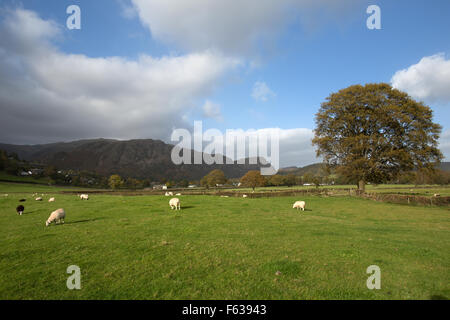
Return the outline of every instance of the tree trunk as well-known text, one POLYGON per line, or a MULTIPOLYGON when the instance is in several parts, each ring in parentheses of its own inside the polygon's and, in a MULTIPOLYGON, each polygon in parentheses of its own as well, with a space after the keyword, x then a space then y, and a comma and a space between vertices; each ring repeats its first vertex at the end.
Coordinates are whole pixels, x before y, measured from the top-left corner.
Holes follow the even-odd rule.
POLYGON ((358 193, 362 194, 365 193, 365 181, 363 180, 359 180, 358 187, 358 193))

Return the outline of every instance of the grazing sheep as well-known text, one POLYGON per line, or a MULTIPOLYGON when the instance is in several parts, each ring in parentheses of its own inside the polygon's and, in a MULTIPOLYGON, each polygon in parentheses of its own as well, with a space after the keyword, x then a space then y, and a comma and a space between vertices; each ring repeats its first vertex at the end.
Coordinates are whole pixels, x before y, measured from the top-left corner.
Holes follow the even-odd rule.
POLYGON ((88 200, 89 198, 90 197, 86 194, 81 194, 80 197, 81 200, 88 200))
POLYGON ((226 195, 221 195, 221 197, 226 198, 230 197, 226 195))
POLYGON ((8 197, 8 194, 4 194, 4 197, 8 197))
POLYGON ((42 197, 38 197, 34 199, 37 201, 42 201, 43 200, 42 197))
POLYGON ((181 210, 180 201, 178 198, 172 198, 169 202, 169 204, 171 208, 171 209, 180 210, 181 210))
POLYGON ((440 194, 434 194, 434 197, 440 197, 440 194))
POLYGON ((303 212, 305 209, 305 205, 306 205, 305 201, 297 201, 293 204, 293 208, 300 209, 298 208, 302 209, 303 212))
POLYGON ((176 196, 181 196, 181 193, 177 193, 176 196))
POLYGON ((54 202, 55 200, 55 198, 53 197, 49 199, 48 202, 54 202))
POLYGON ((65 213, 64 209, 60 208, 52 212, 46 222, 46 226, 47 226, 53 222, 57 223, 57 219, 61 224, 61 220, 63 224, 64 222, 65 217, 65 213))
POLYGON ((18 205, 20 206, 17 206, 16 210, 19 215, 23 215, 22 214, 24 211, 24 206, 22 205, 18 205))
POLYGON ((245 194, 241 197, 245 198, 249 197, 245 194))

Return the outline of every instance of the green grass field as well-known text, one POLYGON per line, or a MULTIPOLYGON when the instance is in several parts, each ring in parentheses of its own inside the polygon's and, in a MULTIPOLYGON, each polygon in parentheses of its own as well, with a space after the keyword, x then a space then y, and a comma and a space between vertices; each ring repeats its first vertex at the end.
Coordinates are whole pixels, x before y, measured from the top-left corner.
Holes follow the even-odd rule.
MULTIPOLYGON (((18 194, 19 197, 23 192, 32 193, 57 193, 61 191, 84 191, 88 188, 75 187, 71 186, 63 187, 57 187, 45 185, 35 184, 27 184, 4 182, 0 182, 0 197, 6 194, 18 194)), ((30 196, 30 194, 27 195, 30 196)))
POLYGON ((10 187, 2 183, 0 188, 0 299, 441 299, 450 297, 450 211, 444 207, 428 207, 397 205, 347 197, 306 197, 307 211, 301 212, 292 209, 293 197, 251 198, 222 198, 215 196, 179 196, 183 209, 178 212, 170 210, 167 196, 135 196, 91 195, 89 201, 82 201, 74 195, 63 195, 56 193, 61 189, 48 187, 43 203, 32 200, 31 186, 22 186, 22 193, 14 193, 4 198, 10 187), (381 268, 381 290, 369 290, 366 286, 366 267, 376 264, 381 268), (68 290, 66 268, 71 265, 78 265, 81 269, 81 290, 68 290), (51 211, 61 207, 66 209, 66 224, 45 227, 45 222, 51 211), (24 215, 18 216, 15 211, 19 198, 27 197, 24 215), (55 204, 44 201, 52 196, 56 197, 55 204))

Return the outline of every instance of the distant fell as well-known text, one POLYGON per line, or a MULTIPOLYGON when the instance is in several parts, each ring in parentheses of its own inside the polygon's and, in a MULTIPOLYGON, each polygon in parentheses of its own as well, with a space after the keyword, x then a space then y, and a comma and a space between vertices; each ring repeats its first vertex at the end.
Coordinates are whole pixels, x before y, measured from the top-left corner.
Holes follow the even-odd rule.
MULTIPOLYGON (((221 155, 224 165, 216 164, 212 165, 200 164, 187 164, 175 165, 170 158, 173 145, 167 144, 160 140, 144 139, 122 141, 109 139, 94 139, 36 145, 22 145, 0 144, 0 149, 18 154, 19 158, 44 165, 52 165, 59 169, 83 170, 104 175, 118 174, 124 177, 130 177, 158 181, 162 179, 177 180, 198 180, 215 168, 223 170, 227 178, 235 178, 242 177, 248 170, 259 170, 260 166, 253 164, 238 164, 234 162, 227 164, 227 159, 221 155)), ((195 151, 185 150, 191 153, 193 160, 195 151)))

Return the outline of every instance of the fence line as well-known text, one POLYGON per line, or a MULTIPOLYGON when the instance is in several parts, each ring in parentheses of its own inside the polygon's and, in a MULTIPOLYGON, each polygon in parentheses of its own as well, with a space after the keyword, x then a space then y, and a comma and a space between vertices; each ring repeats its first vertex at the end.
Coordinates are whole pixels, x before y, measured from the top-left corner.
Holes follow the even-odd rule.
MULTIPOLYGON (((436 206, 450 206, 450 197, 446 196, 436 196, 430 197, 415 195, 385 194, 387 193, 366 193, 360 194, 354 189, 315 189, 300 189, 277 191, 253 192, 232 191, 224 190, 188 190, 181 191, 183 195, 208 195, 217 196, 240 197, 246 194, 248 198, 278 197, 289 196, 321 196, 325 197, 332 196, 354 196, 377 201, 387 202, 401 204, 408 204, 436 206)), ((88 193, 93 194, 122 195, 133 196, 156 195, 165 195, 165 191, 115 191, 107 191, 93 190, 91 191, 61 191, 61 193, 70 194, 88 193)))
POLYGON ((450 197, 446 196, 444 197, 438 196, 434 197, 430 197, 414 195, 404 195, 392 194, 370 193, 367 193, 360 195, 361 197, 377 201, 389 202, 393 203, 404 204, 412 204, 436 206, 450 206, 450 197))

